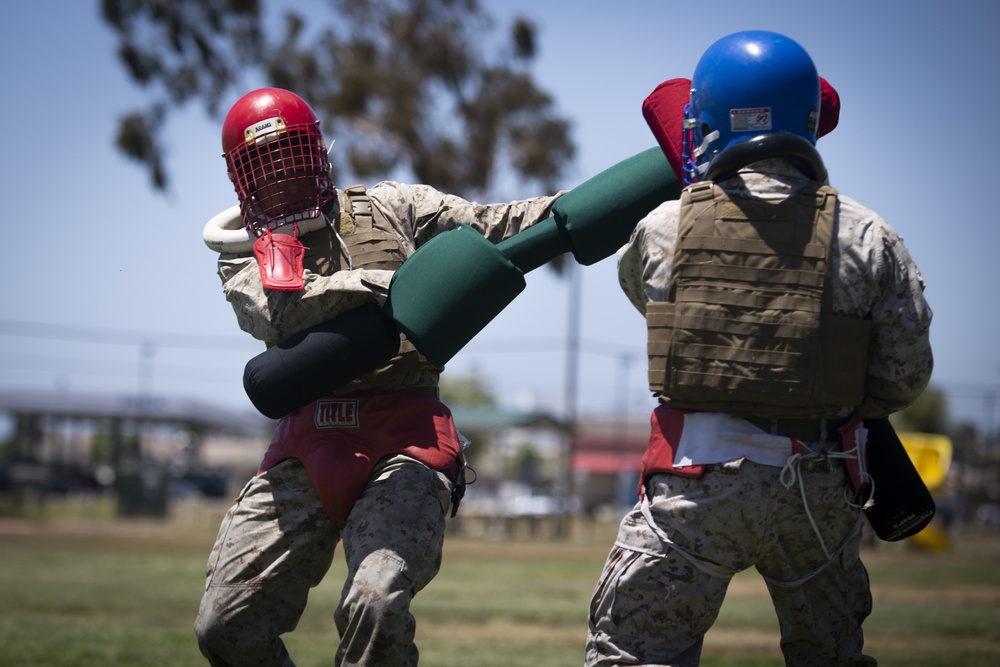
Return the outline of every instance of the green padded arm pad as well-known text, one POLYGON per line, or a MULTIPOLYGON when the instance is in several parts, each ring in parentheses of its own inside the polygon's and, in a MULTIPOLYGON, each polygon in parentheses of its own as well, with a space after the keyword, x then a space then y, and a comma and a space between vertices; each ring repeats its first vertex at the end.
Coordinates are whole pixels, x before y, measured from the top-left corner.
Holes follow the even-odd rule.
POLYGON ((571 239, 575 260, 584 265, 590 265, 612 255, 627 242, 636 224, 659 204, 679 197, 681 185, 660 147, 654 147, 616 164, 593 177, 556 200, 551 209, 557 221, 571 239))
POLYGON ((549 217, 524 230, 498 243, 495 247, 525 274, 559 256, 572 251, 572 244, 569 237, 553 217, 549 217))
POLYGON ((680 184, 661 150, 652 148, 616 164, 568 192, 553 203, 552 210, 554 215, 498 243, 496 247, 525 274, 567 252, 572 252, 577 261, 588 266, 613 254, 626 243, 638 221, 662 202, 680 197, 680 184))
POLYGON ((399 267, 390 282, 388 298, 383 307, 422 354, 435 365, 442 366, 482 329, 525 288, 523 272, 480 233, 465 224, 440 234, 422 246, 399 267))

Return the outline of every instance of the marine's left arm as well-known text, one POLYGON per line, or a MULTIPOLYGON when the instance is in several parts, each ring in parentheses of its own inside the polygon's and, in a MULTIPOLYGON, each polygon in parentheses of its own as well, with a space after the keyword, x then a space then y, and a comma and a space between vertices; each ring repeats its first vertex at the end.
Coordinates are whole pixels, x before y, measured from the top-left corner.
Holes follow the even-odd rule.
POLYGON ((411 185, 414 215, 413 222, 413 237, 418 247, 442 231, 453 229, 460 224, 468 225, 495 244, 520 232, 552 215, 551 207, 561 193, 554 196, 541 196, 505 203, 481 204, 453 195, 443 193, 427 185, 411 185))
POLYGON ((916 400, 929 383, 933 367, 933 358, 929 336, 932 312, 924 296, 925 285, 920 271, 900 236, 885 223, 877 226, 875 253, 878 262, 877 279, 877 298, 871 309, 872 325, 865 404, 861 408, 862 415, 868 417, 884 416, 904 408, 916 400))
POLYGON ((678 201, 672 200, 662 204, 637 224, 628 243, 618 250, 617 255, 619 283, 625 294, 641 314, 645 315, 647 301, 659 302, 667 300, 670 277, 678 230, 678 201))

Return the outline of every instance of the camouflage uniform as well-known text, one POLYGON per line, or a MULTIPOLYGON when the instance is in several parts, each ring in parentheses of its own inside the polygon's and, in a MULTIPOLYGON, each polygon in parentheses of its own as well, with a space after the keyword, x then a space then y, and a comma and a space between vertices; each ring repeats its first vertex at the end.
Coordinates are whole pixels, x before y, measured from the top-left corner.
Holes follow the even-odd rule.
MULTIPOLYGON (((224 520, 207 567, 206 589, 195 626, 202 652, 215 667, 293 666, 280 636, 294 629, 303 611, 309 589, 318 585, 330 566, 336 545, 342 540, 348 574, 334 619, 341 639, 334 663, 339 666, 414 666, 418 659, 410 601, 439 570, 445 525, 461 444, 449 411, 436 398, 439 369, 411 353, 363 377, 335 397, 359 406, 350 428, 325 428, 318 418, 321 400, 281 420, 259 473, 248 483, 224 520), (442 461, 445 454, 449 462, 430 466, 425 461, 442 461)), ((303 292, 265 292, 253 254, 221 254, 218 268, 227 298, 234 307, 242 329, 269 345, 367 302, 383 302, 393 271, 354 266, 346 243, 328 245, 329 256, 307 259, 303 292)), ((554 197, 541 197, 505 204, 481 205, 439 192, 429 186, 382 182, 366 191, 386 235, 398 246, 390 251, 403 260, 436 234, 464 222, 495 243, 549 216, 554 197)), ((328 213, 341 237, 350 234, 350 216, 340 215, 347 203, 341 195, 328 213)), ((309 241, 313 233, 302 236, 313 255, 319 244, 309 241)))
MULTIPOLYGON (((861 511, 850 502, 852 492, 835 443, 806 442, 804 456, 794 454, 792 439, 766 433, 749 422, 720 413, 698 413, 677 437, 676 471, 644 475, 640 501, 624 519, 590 605, 586 663, 590 667, 621 665, 698 665, 705 632, 714 624, 732 575, 753 566, 764 576, 779 620, 782 649, 787 665, 874 665, 875 661, 863 653, 862 623, 872 610, 868 579, 860 559, 861 511), (704 474, 686 473, 703 465, 704 474)), ((932 314, 923 297, 923 279, 901 240, 879 215, 841 195, 835 228, 830 270, 834 313, 872 320, 867 391, 864 406, 844 406, 843 415, 860 408, 865 416, 881 417, 912 403, 929 381, 932 363, 928 332, 932 314)), ((663 203, 640 223, 628 244, 618 252, 620 282, 627 296, 642 313, 648 301, 665 301, 678 231, 680 201, 663 203)), ((780 160, 765 160, 718 184, 731 196, 781 200, 805 187, 810 181, 792 165, 780 160)), ((686 415, 670 414, 682 425, 686 415)))

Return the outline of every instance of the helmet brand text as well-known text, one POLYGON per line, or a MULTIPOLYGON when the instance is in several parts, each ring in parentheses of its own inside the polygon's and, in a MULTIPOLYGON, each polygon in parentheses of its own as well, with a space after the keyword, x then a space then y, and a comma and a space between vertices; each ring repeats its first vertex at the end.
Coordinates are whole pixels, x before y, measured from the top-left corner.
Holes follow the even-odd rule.
POLYGON ((278 116, 259 121, 245 128, 244 133, 244 138, 247 145, 252 145, 259 142, 268 142, 276 138, 276 133, 280 134, 286 132, 286 125, 282 117, 278 116))

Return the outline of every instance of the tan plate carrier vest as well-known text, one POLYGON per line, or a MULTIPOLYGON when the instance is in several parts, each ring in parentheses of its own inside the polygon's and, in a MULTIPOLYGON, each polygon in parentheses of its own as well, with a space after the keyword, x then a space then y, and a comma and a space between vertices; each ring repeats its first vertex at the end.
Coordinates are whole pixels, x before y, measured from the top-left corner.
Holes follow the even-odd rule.
POLYGON ((779 202, 729 197, 711 181, 691 186, 682 192, 679 235, 666 302, 647 303, 649 385, 662 402, 672 407, 730 413, 740 416, 834 416, 841 408, 859 405, 864 394, 871 321, 833 315, 829 268, 837 195, 835 188, 817 185, 779 202))
MULTIPOLYGON (((392 226, 382 213, 373 206, 364 186, 355 185, 338 191, 339 205, 332 219, 349 254, 350 263, 334 233, 327 228, 310 233, 306 242, 308 249, 304 258, 304 267, 325 276, 349 266, 354 269, 397 270, 405 260, 400 243, 392 226)), ((428 393, 436 393, 436 378, 441 369, 430 363, 401 332, 401 343, 399 351, 384 367, 371 371, 337 391, 338 394, 370 390, 426 389, 428 393), (424 378, 419 387, 409 386, 408 378, 424 378)))

